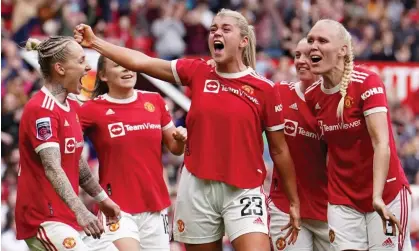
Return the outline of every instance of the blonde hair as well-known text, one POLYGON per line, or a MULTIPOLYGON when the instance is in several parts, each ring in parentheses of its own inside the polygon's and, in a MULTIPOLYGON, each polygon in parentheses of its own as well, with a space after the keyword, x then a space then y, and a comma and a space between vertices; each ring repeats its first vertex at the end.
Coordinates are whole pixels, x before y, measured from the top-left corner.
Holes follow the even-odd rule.
POLYGON ((248 24, 247 19, 239 12, 228 9, 223 8, 218 12, 216 16, 226 16, 230 17, 235 18, 237 22, 237 26, 239 27, 241 36, 244 37, 248 37, 248 45, 244 48, 242 56, 243 61, 246 66, 251 66, 254 70, 256 66, 256 38, 253 26, 248 24))
POLYGON ((351 77, 354 66, 354 55, 352 43, 352 39, 351 35, 342 24, 334 20, 328 19, 318 20, 317 24, 318 23, 323 22, 328 23, 334 25, 337 30, 339 34, 339 38, 342 38, 343 42, 347 47, 347 53, 344 57, 344 66, 343 75, 340 84, 340 89, 339 91, 342 96, 338 104, 337 111, 337 117, 343 121, 343 115, 345 104, 345 98, 347 94, 347 88, 351 81, 351 77))
POLYGON ((51 77, 51 72, 52 68, 51 66, 57 62, 64 62, 70 54, 70 52, 67 47, 70 42, 75 41, 72 37, 66 36, 53 36, 42 42, 36 39, 30 38, 27 40, 25 48, 29 51, 36 50, 38 54, 38 62, 40 66, 41 71, 44 77, 47 78, 51 77))

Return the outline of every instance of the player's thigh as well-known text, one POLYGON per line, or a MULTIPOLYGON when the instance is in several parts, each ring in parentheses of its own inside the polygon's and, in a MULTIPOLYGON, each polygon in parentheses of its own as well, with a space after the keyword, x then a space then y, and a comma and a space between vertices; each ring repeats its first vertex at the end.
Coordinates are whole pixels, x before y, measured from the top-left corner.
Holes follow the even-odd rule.
POLYGON ((384 233, 382 220, 378 213, 374 212, 367 214, 367 221, 369 246, 370 250, 374 251, 383 250, 404 250, 408 251, 412 250, 409 236, 410 234, 409 227, 410 219, 411 201, 411 197, 409 193, 406 188, 403 188, 393 201, 388 204, 387 207, 392 214, 399 220, 403 231, 400 232, 395 229, 396 233, 395 231, 392 236, 391 227, 389 227, 389 234, 387 235, 384 233))
POLYGON ((368 244, 367 229, 365 215, 359 212, 352 208, 346 206, 340 205, 335 205, 329 204, 328 208, 329 239, 331 244, 330 249, 334 251, 351 250, 368 250, 368 244))
POLYGON ((222 238, 218 240, 210 243, 200 244, 185 244, 186 251, 222 251, 223 249, 222 238))
POLYGON ((224 189, 223 190, 224 196, 222 214, 227 235, 233 246, 236 251, 255 250, 270 250, 270 243, 268 233, 268 215, 266 203, 266 197, 263 191, 260 187, 252 189, 241 189, 223 184, 224 189))
POLYGON ((220 213, 216 212, 214 208, 217 208, 217 193, 213 192, 218 190, 219 183, 199 179, 193 175, 184 167, 181 174, 175 206, 173 228, 173 236, 176 241, 189 244, 202 244, 215 242, 221 239, 224 234, 224 227, 220 213))
POLYGON ((136 221, 139 228, 140 234, 140 243, 141 251, 170 251, 170 234, 168 218, 167 211, 169 210, 165 209, 159 212, 149 212, 138 215, 136 221))
POLYGON ((313 237, 310 231, 303 225, 301 230, 299 233, 297 240, 295 244, 287 245, 287 241, 284 238, 288 230, 282 231, 280 230, 288 224, 290 219, 289 214, 285 213, 276 207, 273 202, 270 202, 268 208, 270 215, 270 231, 272 243, 275 251, 284 250, 288 251, 292 250, 311 251, 313 250, 313 237))
POLYGON ((313 237, 313 251, 325 251, 330 250, 330 245, 329 230, 328 223, 324 221, 307 219, 305 219, 301 222, 303 222, 303 227, 304 227, 310 231, 313 237))
POLYGON ((66 224, 58 222, 48 221, 43 223, 42 223, 37 232, 36 237, 29 239, 25 240, 30 250, 35 251, 45 250, 46 251, 67 251, 65 250, 76 251, 89 250, 87 246, 83 241, 78 231, 66 224))
POLYGON ((100 239, 95 239, 90 236, 85 236, 83 239, 86 244, 87 244, 91 251, 110 250, 117 248, 121 251, 130 250, 139 250, 139 246, 140 238, 139 230, 135 221, 132 215, 121 211, 121 218, 119 222, 111 225, 106 225, 106 217, 99 212, 98 218, 100 218, 104 228, 105 232, 102 234, 100 239))

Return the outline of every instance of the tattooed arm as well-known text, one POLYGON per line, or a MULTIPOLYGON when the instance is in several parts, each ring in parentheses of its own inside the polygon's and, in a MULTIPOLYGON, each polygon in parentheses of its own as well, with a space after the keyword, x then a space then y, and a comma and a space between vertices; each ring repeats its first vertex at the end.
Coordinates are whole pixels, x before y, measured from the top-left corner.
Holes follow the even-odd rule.
POLYGON ((39 151, 39 155, 41 159, 43 167, 44 167, 46 176, 59 196, 76 215, 84 211, 82 210, 87 210, 84 205, 75 192, 66 174, 61 166, 61 156, 59 148, 53 147, 49 147, 39 151))
POLYGON ((60 197, 74 213, 77 219, 78 224, 82 227, 88 236, 92 235, 95 238, 99 238, 103 231, 103 227, 95 216, 89 212, 75 192, 67 176, 61 166, 61 156, 59 148, 53 147, 49 147, 39 151, 39 155, 47 178, 57 193, 60 197))
POLYGON ((99 195, 103 190, 93 175, 90 170, 90 168, 86 160, 82 157, 80 157, 79 164, 80 171, 79 175, 79 183, 81 188, 88 193, 91 197, 95 197, 99 195))
POLYGON ((89 166, 86 160, 80 157, 79 163, 80 173, 79 183, 82 188, 99 203, 99 207, 101 211, 107 218, 107 226, 116 222, 120 219, 120 210, 119 206, 112 201, 107 195, 98 182, 92 174, 89 166))

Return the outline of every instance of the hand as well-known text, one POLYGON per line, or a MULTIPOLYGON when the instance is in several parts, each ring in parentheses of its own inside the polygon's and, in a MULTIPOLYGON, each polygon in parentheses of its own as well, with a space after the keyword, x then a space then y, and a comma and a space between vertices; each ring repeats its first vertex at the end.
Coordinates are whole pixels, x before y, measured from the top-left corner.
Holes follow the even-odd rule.
POLYGON ((187 138, 187 130, 183 127, 180 126, 175 129, 175 130, 172 134, 173 138, 177 141, 179 141, 186 142, 187 138))
POLYGON ((384 202, 381 197, 377 197, 373 199, 373 207, 375 211, 379 214, 382 220, 383 226, 383 231, 385 235, 386 233, 386 227, 387 221, 390 221, 391 225, 392 225, 393 233, 396 234, 396 225, 400 233, 402 230, 400 223, 394 215, 390 212, 388 210, 384 202))
POLYGON ((207 61, 207 65, 212 66, 210 67, 214 68, 216 67, 216 63, 214 59, 211 59, 207 61))
POLYGON ((121 216, 121 211, 119 206, 113 201, 109 198, 107 198, 99 204, 100 211, 106 216, 106 225, 110 225, 116 223, 120 220, 121 216))
POLYGON ((98 218, 85 208, 81 213, 76 214, 76 218, 78 223, 83 229, 87 236, 91 236, 95 239, 99 239, 102 233, 104 232, 103 225, 100 223, 98 218))
POLYGON ((81 24, 77 25, 73 32, 74 34, 74 38, 81 46, 89 48, 92 47, 94 40, 95 42, 96 37, 92 30, 90 26, 84 24, 81 24))
POLYGON ((280 230, 283 231, 289 229, 286 235, 285 234, 285 239, 288 239, 289 236, 288 245, 293 244, 295 244, 296 240, 297 240, 298 234, 301 229, 300 209, 298 204, 298 206, 291 205, 290 207, 290 211, 289 216, 290 214, 290 220, 288 224, 280 230))

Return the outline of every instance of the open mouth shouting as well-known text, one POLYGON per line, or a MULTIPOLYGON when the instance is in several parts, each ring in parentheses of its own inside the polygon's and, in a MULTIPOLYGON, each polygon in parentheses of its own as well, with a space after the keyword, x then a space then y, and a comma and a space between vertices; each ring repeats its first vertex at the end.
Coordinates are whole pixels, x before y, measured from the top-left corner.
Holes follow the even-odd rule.
POLYGON ((312 65, 316 65, 317 64, 322 60, 322 57, 318 55, 311 55, 310 57, 312 64, 312 65))
POLYGON ((219 41, 220 40, 215 40, 214 43, 214 51, 217 55, 218 54, 222 53, 224 49, 224 45, 223 42, 219 41))

